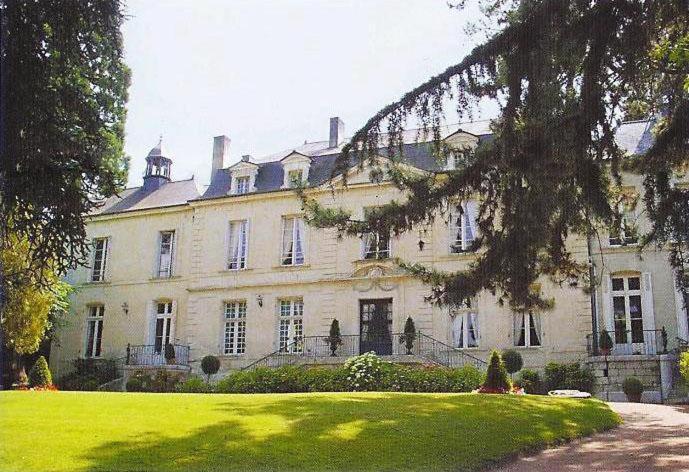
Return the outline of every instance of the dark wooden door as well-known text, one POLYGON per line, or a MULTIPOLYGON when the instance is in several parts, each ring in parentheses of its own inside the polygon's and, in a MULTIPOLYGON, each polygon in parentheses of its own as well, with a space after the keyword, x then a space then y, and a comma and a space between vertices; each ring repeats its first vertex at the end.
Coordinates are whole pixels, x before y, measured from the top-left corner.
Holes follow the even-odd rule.
POLYGON ((372 351, 379 355, 392 355, 392 299, 370 299, 368 300, 360 300, 360 353, 372 351))

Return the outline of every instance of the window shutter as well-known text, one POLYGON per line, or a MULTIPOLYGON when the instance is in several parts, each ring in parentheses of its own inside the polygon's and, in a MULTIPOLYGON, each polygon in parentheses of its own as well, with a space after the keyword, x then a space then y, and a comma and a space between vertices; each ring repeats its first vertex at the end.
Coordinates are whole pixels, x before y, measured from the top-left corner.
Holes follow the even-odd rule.
POLYGON ((603 315, 604 329, 607 330, 611 337, 614 337, 613 309, 612 302, 612 294, 611 275, 603 276, 602 291, 602 299, 603 315))
POLYGON ((176 328, 177 306, 177 301, 173 299, 172 304, 171 322, 170 327, 170 334, 169 336, 171 343, 175 344, 177 340, 175 337, 176 328))
POLYGON ((643 327, 646 330, 651 330, 656 329, 655 322, 654 309, 652 285, 650 272, 644 272, 642 275, 642 285, 643 327))
POLYGON ((677 321, 678 332, 678 336, 684 340, 689 340, 689 328, 688 324, 687 311, 685 307, 684 298, 682 292, 679 287, 676 280, 674 280, 675 301, 677 321))
POLYGON ((143 344, 150 345, 154 344, 155 331, 156 315, 154 310, 155 306, 151 300, 146 303, 146 317, 147 321, 146 326, 144 339, 143 344))

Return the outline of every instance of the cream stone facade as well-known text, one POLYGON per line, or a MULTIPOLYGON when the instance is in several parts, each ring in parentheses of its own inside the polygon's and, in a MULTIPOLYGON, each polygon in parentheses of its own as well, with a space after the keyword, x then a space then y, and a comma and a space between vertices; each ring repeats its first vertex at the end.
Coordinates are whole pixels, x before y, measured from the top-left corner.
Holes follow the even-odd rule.
MULTIPOLYGON (((391 308, 391 333, 402 333, 406 317, 412 317, 419 331, 442 345, 485 361, 491 349, 519 348, 529 367, 542 368, 548 361, 587 361, 593 353, 594 329, 616 330, 611 280, 628 276, 640 278, 644 331, 666 329, 668 350, 687 337, 687 315, 676 293, 666 251, 647 248, 640 254, 635 245, 611 246, 604 231, 599 238, 573 237, 567 243, 579 262, 592 261, 598 284, 593 297, 579 284, 558 286, 544 280, 538 287, 544 295, 555 299, 555 308, 547 313, 515 314, 484 292, 465 311, 434 306, 424 300, 430 289, 398 268, 391 259, 395 257, 441 269, 460 270, 476 257, 466 245, 455 242, 458 231, 468 238, 475 229, 470 222, 459 223, 457 216, 439 215, 431 225, 390 239, 389 253, 356 237, 339 237, 335 229, 317 229, 299 222, 303 208, 289 180, 297 177, 308 185, 308 192, 326 206, 348 208, 358 217, 367 209, 403 197, 389 182, 371 183, 368 168, 351 168, 346 187, 329 175, 342 143, 342 122, 333 118, 329 141, 308 144, 257 162, 247 156, 228 168, 229 138, 215 138, 212 182, 205 190, 192 181, 169 181, 171 161, 159 144, 149 155, 149 169, 143 187, 126 190, 121 196, 109 200, 88 222, 88 238, 107 238, 104 281, 92 281, 95 261, 69 274, 68 279, 77 288, 72 298, 73 316, 51 351, 51 368, 59 375, 68 371, 73 359, 95 354, 93 346, 99 344, 98 358, 119 358, 127 355, 127 346, 152 346, 154 355, 162 356, 161 343, 189 346, 189 365, 196 371, 204 354, 219 355, 224 370, 243 368, 277 350, 305 350, 294 355, 311 356, 306 343, 297 348, 294 339, 327 336, 332 319, 338 319, 343 335, 351 335, 363 347, 362 327, 366 313, 391 308), (91 316, 94 304, 105 307, 99 328, 91 316), (161 244, 162 233, 174 231, 173 244, 161 244), (171 274, 166 270, 171 245, 171 274)), ((446 139, 458 146, 471 145, 489 136, 487 123, 477 122, 445 129, 446 139)), ((439 169, 425 148, 409 139, 408 167, 421 173, 439 169)), ((649 126, 631 122, 624 131, 622 146, 633 151, 645 137, 649 126)), ((635 348, 656 356, 662 349, 640 343, 618 354, 635 354, 635 348)), ((625 175, 625 185, 640 194, 640 181, 625 175)), ((628 328, 638 329, 636 317, 628 328)), ((642 216, 636 224, 646 225, 642 216)))

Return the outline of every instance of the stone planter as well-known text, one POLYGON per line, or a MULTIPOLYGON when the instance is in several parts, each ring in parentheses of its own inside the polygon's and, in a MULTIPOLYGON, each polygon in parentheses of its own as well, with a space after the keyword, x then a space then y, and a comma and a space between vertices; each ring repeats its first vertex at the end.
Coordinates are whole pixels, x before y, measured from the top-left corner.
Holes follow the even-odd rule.
POLYGON ((640 403, 642 394, 640 393, 627 393, 626 395, 629 402, 636 403, 640 403))

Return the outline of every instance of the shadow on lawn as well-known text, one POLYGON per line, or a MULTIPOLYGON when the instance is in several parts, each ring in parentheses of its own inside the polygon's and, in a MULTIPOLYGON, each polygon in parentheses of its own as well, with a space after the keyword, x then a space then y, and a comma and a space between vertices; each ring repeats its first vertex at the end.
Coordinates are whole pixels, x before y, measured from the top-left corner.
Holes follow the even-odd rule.
POLYGON ((559 400, 540 401, 529 398, 458 395, 433 397, 398 394, 319 396, 319 394, 254 396, 227 396, 216 406, 219 421, 179 438, 173 429, 129 440, 109 442, 90 450, 84 457, 92 463, 90 471, 149 471, 192 470, 196 471, 255 470, 442 470, 473 469, 495 462, 515 450, 562 437, 570 437, 591 431, 579 426, 584 421, 606 423, 600 418, 610 418, 613 414, 601 403, 586 404, 559 400))

